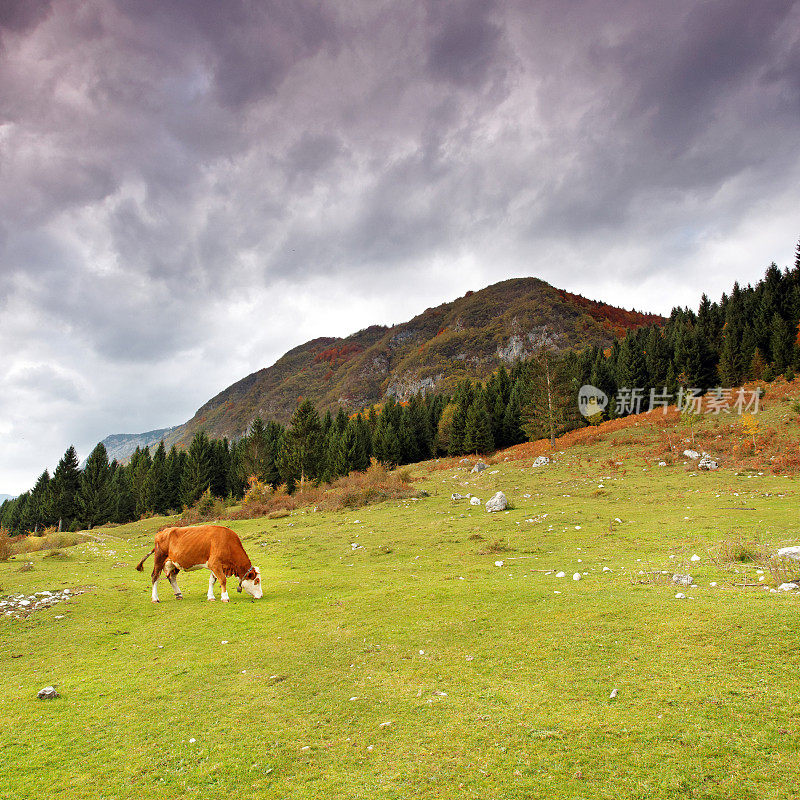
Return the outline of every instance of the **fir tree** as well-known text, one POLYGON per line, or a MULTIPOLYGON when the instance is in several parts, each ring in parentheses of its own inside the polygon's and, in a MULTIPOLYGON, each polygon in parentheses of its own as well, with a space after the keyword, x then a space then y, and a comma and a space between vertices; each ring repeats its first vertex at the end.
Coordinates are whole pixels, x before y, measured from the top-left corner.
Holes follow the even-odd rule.
POLYGON ((188 450, 181 481, 181 502, 187 506, 192 506, 210 486, 212 466, 212 454, 210 441, 205 431, 198 431, 194 436, 188 450))
POLYGON ((110 520, 114 510, 114 504, 111 491, 110 476, 110 471, 106 448, 101 441, 94 449, 88 458, 81 474, 80 483, 77 499, 80 520, 87 529, 104 524, 110 520))
POLYGON ((52 494, 52 514, 54 522, 58 527, 59 531, 68 529, 77 515, 77 495, 80 483, 80 472, 78 458, 74 446, 70 445, 59 462, 53 475, 51 488, 52 494))
POLYGON ((471 405, 467 415, 463 445, 464 452, 485 454, 492 451, 494 447, 490 418, 482 398, 476 398, 471 405))

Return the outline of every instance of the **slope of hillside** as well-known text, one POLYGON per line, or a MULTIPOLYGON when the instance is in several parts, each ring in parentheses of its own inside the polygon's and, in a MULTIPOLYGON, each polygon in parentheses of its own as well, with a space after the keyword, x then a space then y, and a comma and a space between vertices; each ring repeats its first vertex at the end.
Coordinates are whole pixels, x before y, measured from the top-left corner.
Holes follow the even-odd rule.
POLYGON ((256 415, 287 422, 301 397, 311 399, 321 410, 342 406, 349 411, 358 410, 391 395, 401 400, 420 390, 447 390, 464 378, 485 378, 503 362, 509 364, 533 354, 542 344, 559 351, 594 344, 608 345, 628 329, 663 321, 660 316, 623 310, 560 290, 534 277, 504 281, 426 311, 411 320, 391 327, 373 326, 345 338, 319 338, 294 348, 270 367, 258 371, 233 384, 203 405, 189 422, 173 430, 165 440, 185 444, 201 428, 213 436, 239 437, 256 415))
POLYGON ((138 434, 113 434, 107 437, 103 441, 107 451, 109 461, 116 460, 121 463, 127 461, 137 447, 143 448, 157 446, 160 441, 168 436, 175 428, 169 427, 138 434))

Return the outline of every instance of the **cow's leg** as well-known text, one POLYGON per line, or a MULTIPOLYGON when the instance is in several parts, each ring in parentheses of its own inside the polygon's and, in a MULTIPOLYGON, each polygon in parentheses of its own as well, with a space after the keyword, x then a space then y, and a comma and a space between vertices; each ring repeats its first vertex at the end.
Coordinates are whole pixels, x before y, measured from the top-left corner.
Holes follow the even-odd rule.
POLYGON ((216 597, 215 599, 213 588, 214 584, 216 581, 216 577, 211 570, 209 578, 209 585, 208 590, 207 597, 209 601, 215 601, 216 597))
MULTIPOLYGON (((226 578, 222 563, 216 559, 210 559, 207 563, 208 567, 212 574, 220 583, 222 592, 221 593, 221 600, 224 602, 229 602, 229 599, 226 586, 226 578)), ((210 579, 209 586, 209 599, 213 596, 212 586, 214 581, 210 579)))
POLYGON ((156 548, 154 560, 154 565, 152 575, 152 602, 159 602, 157 587, 158 578, 167 560, 167 555, 158 548, 156 548))
POLYGON ((177 583, 177 575, 180 570, 172 566, 167 574, 168 579, 172 587, 174 592, 177 599, 182 599, 182 594, 180 589, 177 583))

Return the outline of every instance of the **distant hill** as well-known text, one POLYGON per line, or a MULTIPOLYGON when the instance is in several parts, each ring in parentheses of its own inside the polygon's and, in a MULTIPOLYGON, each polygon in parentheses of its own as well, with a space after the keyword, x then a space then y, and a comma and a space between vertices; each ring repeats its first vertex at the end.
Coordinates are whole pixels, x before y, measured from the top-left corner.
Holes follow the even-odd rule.
POLYGON ((0 504, 7 500, 15 499, 16 495, 3 494, 0 494, 0 504))
POLYGON ((103 441, 107 451, 109 461, 116 460, 121 463, 126 462, 134 452, 137 447, 143 448, 147 446, 152 448, 173 431, 175 427, 170 427, 137 434, 113 434, 107 437, 103 441))
POLYGON ((164 433, 165 442, 186 445, 195 433, 204 428, 210 436, 235 438, 241 435, 257 415, 287 423, 301 398, 311 399, 320 410, 343 408, 352 413, 391 395, 402 401, 419 390, 448 390, 465 378, 485 378, 500 365, 533 355, 543 344, 555 350, 579 349, 591 344, 609 345, 629 329, 665 321, 657 315, 629 311, 566 292, 533 277, 503 281, 426 311, 407 322, 390 327, 375 325, 344 338, 320 337, 292 349, 271 366, 244 377, 204 404, 188 422, 164 433))

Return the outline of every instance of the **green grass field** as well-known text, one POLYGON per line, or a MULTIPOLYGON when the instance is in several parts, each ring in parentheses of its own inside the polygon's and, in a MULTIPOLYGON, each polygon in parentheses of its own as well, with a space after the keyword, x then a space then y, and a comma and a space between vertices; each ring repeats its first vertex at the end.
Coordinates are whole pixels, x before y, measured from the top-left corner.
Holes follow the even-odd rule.
POLYGON ((787 798, 800 796, 800 686, 797 657, 800 597, 743 584, 759 583, 755 563, 726 564, 713 557, 722 541, 757 540, 766 548, 799 543, 797 479, 767 474, 687 471, 681 464, 660 468, 633 452, 611 471, 605 444, 570 449, 548 467, 531 470, 529 461, 501 461, 476 478, 462 464, 439 470, 415 467, 416 488, 432 495, 339 513, 300 511, 284 518, 232 522, 265 580, 265 595, 259 602, 232 591, 230 604, 206 602, 207 572, 181 573, 182 602, 161 581, 161 604, 150 604, 149 574, 133 570, 163 518, 100 531, 97 541, 64 550, 60 558, 37 553, 0 563, 0 595, 66 587, 88 590, 71 601, 20 619, 0 617, 1 722, 0 796, 11 798, 375 798, 787 798), (472 492, 485 501, 501 488, 514 506, 498 515, 450 499, 451 492, 472 492), (693 574, 697 586, 684 589, 667 582, 660 570, 693 574), (42 702, 35 695, 44 685, 55 685, 62 697, 42 702), (34 570, 19 572, 22 561, 33 561, 34 570))

